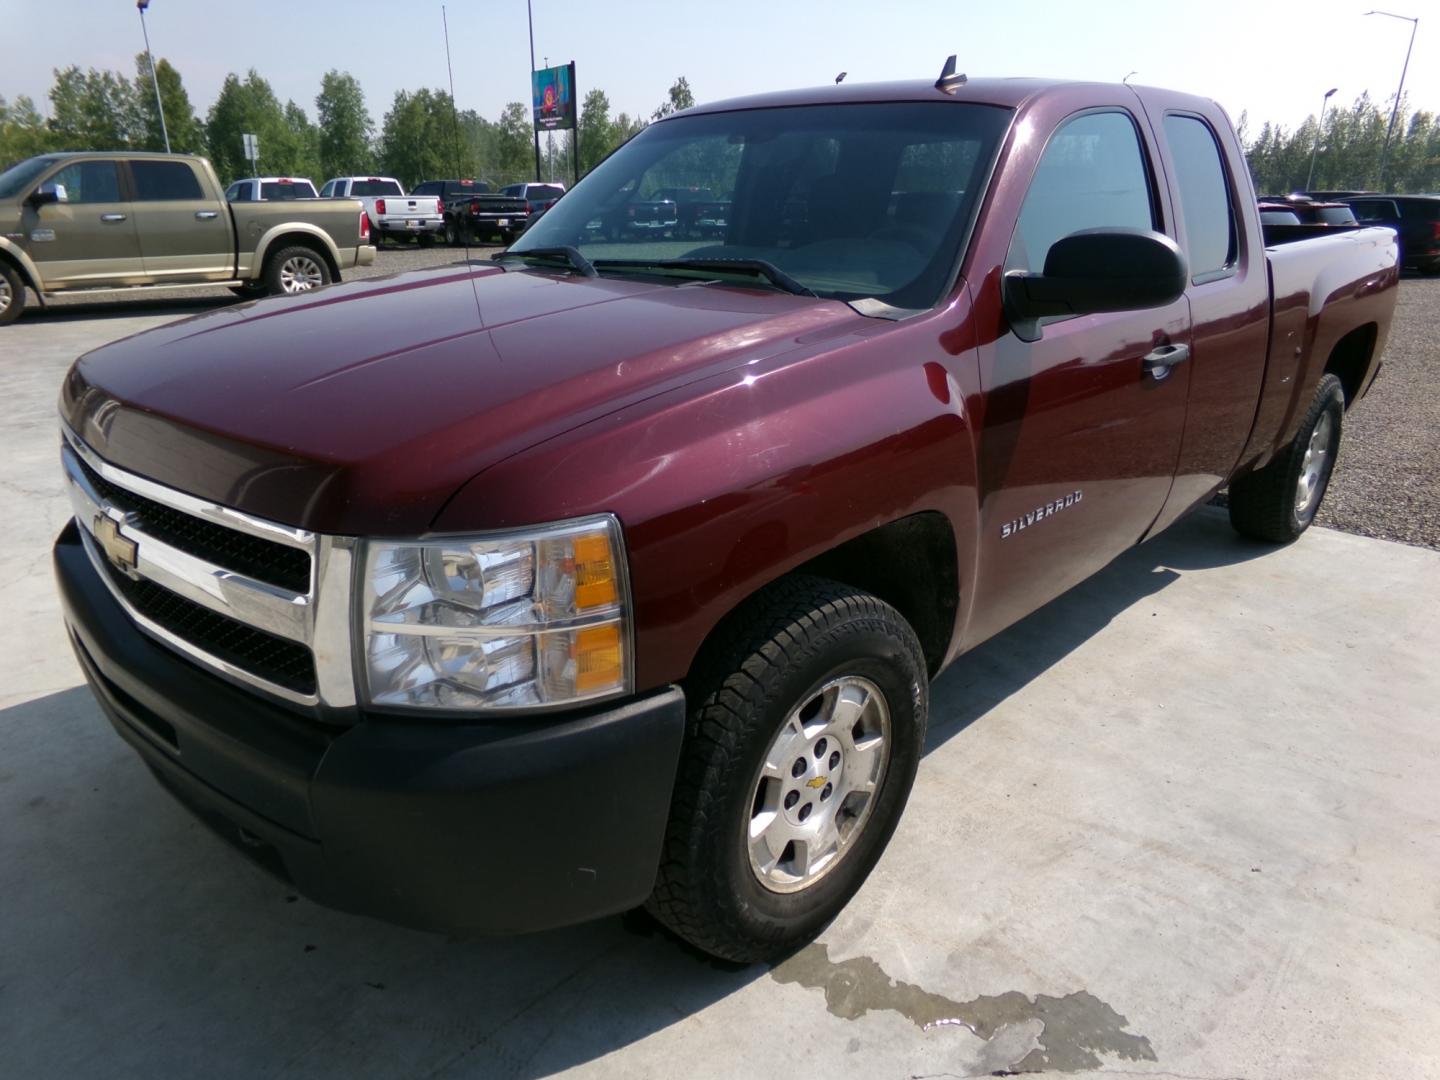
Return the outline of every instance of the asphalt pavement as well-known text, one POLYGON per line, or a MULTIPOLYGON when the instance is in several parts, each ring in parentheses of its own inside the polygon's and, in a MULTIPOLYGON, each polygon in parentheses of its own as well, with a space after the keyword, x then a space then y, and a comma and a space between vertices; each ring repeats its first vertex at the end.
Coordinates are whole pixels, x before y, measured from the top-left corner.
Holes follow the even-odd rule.
MULTIPOLYGON (((1440 881, 1440 732, 1434 724, 1440 692, 1440 552, 1318 528, 1280 550, 1236 538, 1217 509, 1202 510, 960 661, 934 685, 930 744, 905 819, 870 882, 818 942, 778 966, 737 968, 701 959, 638 914, 521 939, 455 941, 319 909, 233 854, 162 792, 92 703, 66 644, 50 577, 47 547, 69 514, 59 483, 54 401, 69 359, 92 346, 231 299, 200 296, 32 314, 0 333, 7 420, 0 432, 0 577, 8 604, 0 674, 0 1075, 12 1077, 618 1077, 965 1077, 1035 1070, 1074 1076, 1440 1078, 1440 881)), ((1391 355, 1381 387, 1434 383, 1435 282, 1407 280, 1403 300, 1419 352, 1391 355)), ((1405 404, 1377 392, 1354 413, 1378 429, 1405 404)))

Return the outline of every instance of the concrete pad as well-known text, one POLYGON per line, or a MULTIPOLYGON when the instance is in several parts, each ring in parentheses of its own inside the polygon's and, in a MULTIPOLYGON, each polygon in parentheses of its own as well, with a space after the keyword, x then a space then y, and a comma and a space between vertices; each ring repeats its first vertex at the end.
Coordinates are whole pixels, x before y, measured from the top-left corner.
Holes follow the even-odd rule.
POLYGON ((63 520, 52 406, 67 357, 129 323, 57 327, 28 318, 0 335, 0 368, 10 412, 0 440, 0 574, 9 602, 0 677, 0 1072, 8 1076, 406 1077, 967 1076, 1014 1070, 1200 1077, 1440 1077, 1440 793, 1437 725, 1440 553, 1316 529, 1288 549, 1265 548, 1234 537, 1220 511, 1202 511, 967 657, 934 684, 931 741, 907 814, 875 875, 820 941, 774 969, 726 967, 697 957, 638 915, 521 939, 454 942, 327 911, 294 896, 223 846, 165 795, 99 715, 64 647, 44 549, 63 520))

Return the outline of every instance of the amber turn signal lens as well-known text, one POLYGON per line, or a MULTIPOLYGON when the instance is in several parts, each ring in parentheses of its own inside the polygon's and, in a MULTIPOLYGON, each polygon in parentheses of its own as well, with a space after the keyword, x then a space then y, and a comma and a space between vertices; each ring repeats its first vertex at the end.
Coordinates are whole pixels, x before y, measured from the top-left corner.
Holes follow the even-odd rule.
POLYGON ((580 611, 615 605, 618 595, 615 568, 609 537, 605 534, 592 534, 576 537, 573 542, 576 587, 575 605, 580 611))
POLYGON ((578 694, 586 694, 621 686, 624 682, 623 660, 619 627, 614 624, 576 631, 573 645, 575 666, 575 689, 578 694))

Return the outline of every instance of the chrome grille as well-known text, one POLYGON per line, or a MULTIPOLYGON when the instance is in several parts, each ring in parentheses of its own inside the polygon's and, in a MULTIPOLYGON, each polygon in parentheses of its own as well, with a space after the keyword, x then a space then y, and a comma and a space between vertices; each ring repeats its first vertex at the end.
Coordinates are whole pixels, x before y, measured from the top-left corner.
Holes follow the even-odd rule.
POLYGON ((67 429, 61 454, 70 498, 90 558, 114 596, 141 629, 197 663, 224 676, 294 703, 343 707, 355 704, 350 641, 350 576, 355 541, 281 526, 161 485, 104 462, 67 429), (118 565, 94 533, 99 523, 111 544, 133 553, 133 564, 118 565))

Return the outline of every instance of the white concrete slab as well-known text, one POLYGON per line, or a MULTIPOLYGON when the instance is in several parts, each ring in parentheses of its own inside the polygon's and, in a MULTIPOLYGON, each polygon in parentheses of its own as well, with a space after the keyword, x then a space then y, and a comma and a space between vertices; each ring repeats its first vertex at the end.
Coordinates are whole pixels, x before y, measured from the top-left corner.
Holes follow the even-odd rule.
POLYGON ((0 333, 7 419, 0 440, 0 573, 7 613, 0 663, 0 1076, 386 1077, 963 1076, 1019 1068, 1192 1077, 1440 1077, 1440 708, 1440 553, 1319 530, 1281 551, 1239 541, 1216 510, 1198 514, 963 660, 935 684, 931 746, 905 819, 870 883, 819 943, 776 969, 730 969, 699 959, 636 916, 523 939, 456 943, 329 912, 294 897, 223 846, 164 795, 91 704, 61 636, 45 548, 65 517, 55 464, 54 397, 70 355, 154 320, 26 320, 0 333))

